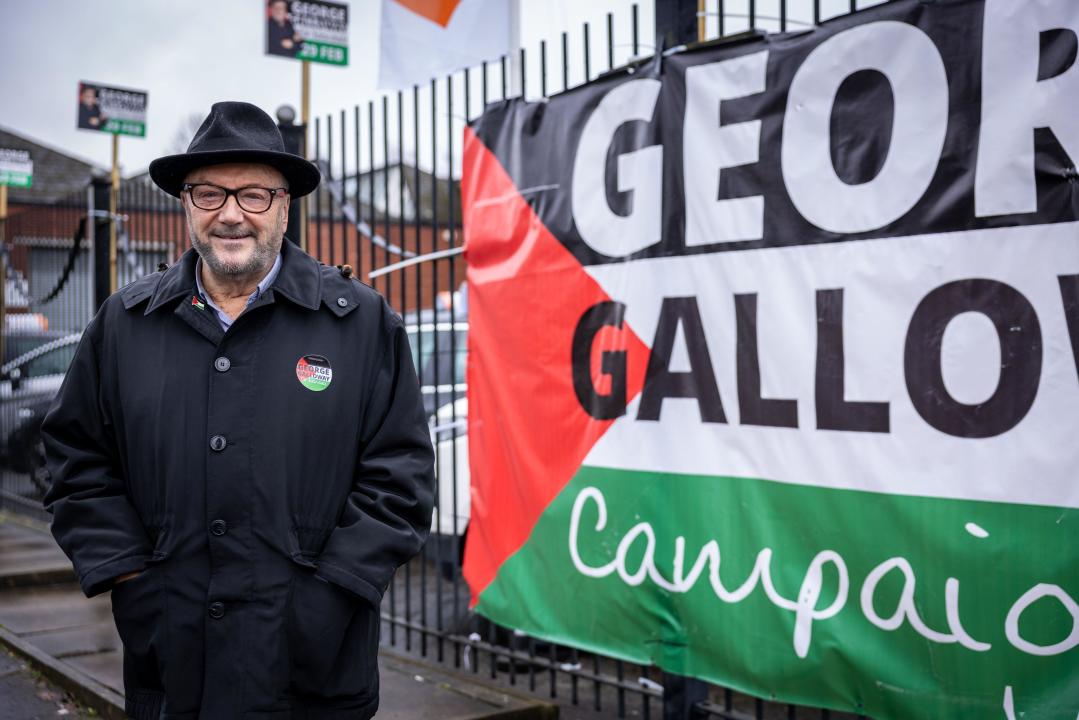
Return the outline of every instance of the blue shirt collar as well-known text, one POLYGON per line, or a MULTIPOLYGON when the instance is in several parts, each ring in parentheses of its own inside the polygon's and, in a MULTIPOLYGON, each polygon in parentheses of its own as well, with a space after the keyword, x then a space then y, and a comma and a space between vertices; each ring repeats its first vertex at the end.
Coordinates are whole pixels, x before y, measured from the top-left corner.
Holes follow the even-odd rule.
MULTIPOLYGON (((215 313, 223 330, 228 330, 234 320, 218 306, 214 302, 206 292, 201 280, 201 272, 202 262, 200 257, 196 263, 195 272, 196 285, 198 294, 215 313)), ((267 274, 258 284, 255 290, 248 298, 245 304, 245 309, 258 299, 275 280, 280 270, 282 261, 280 252, 276 257, 273 265, 267 274)))

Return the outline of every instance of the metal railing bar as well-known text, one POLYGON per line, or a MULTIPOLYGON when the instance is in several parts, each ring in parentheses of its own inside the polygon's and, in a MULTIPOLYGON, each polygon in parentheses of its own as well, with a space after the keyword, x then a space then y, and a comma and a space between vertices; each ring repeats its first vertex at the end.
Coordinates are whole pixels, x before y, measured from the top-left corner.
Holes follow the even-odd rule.
MULTIPOLYGON (((460 617, 459 574, 456 570, 457 556, 457 546, 460 536, 458 530, 458 503, 457 444, 454 437, 451 441, 451 454, 452 492, 451 496, 453 555, 450 561, 454 567, 452 578, 452 598, 453 616, 455 620, 460 617)), ((453 89, 453 75, 447 77, 446 95, 447 99, 447 153, 448 157, 447 180, 448 211, 447 224, 448 241, 451 246, 455 243, 455 215, 452 171, 454 166, 453 89)), ((450 332, 450 368, 451 378, 456 379, 456 332, 452 325, 456 319, 455 306, 456 283, 455 270, 455 256, 449 256, 448 283, 451 327, 450 332)), ((460 642, 454 641, 455 668, 459 666, 461 647, 460 642)), ((457 420, 455 397, 451 393, 451 421, 457 420)), ((525 71, 525 61, 523 47, 521 53, 522 97, 525 71)), ((436 324, 435 333, 437 339, 439 330, 436 324)))
MULTIPOLYGON (((383 220, 383 229, 386 235, 390 235, 391 227, 390 189, 389 178, 390 170, 389 141, 388 96, 383 94, 382 99, 382 178, 384 205, 383 220)), ((392 298, 392 277, 387 277, 382 293, 388 298, 392 298)), ((388 242, 383 248, 383 264, 387 264, 389 260, 388 242)))
MULTIPOLYGON (((320 231, 323 220, 327 222, 327 230, 328 252, 321 247, 321 242, 319 256, 328 259, 331 265, 335 265, 334 251, 335 229, 337 222, 336 213, 332 213, 334 198, 330 195, 326 219, 320 218, 320 231)), ((333 185, 333 176, 332 161, 334 153, 333 140, 333 114, 326 114, 326 159, 325 163, 326 173, 325 178, 329 181, 327 185, 333 185)), ((345 180, 342 172, 342 186, 345 180)))
MULTIPOLYGON (((370 224, 358 218, 355 210, 347 202, 344 197, 343 189, 331 181, 323 186, 333 203, 336 203, 340 211, 356 229, 360 233, 368 238, 373 246, 382 249, 387 253, 391 253, 403 257, 415 257, 414 253, 388 241, 374 230, 370 224)), ((318 164, 321 170, 325 168, 326 163, 319 159, 318 164)), ((357 173, 357 196, 359 192, 359 181, 360 173, 357 173)), ((374 173, 370 170, 371 186, 374 182, 374 173)), ((373 196, 371 208, 374 213, 373 196)), ((386 174, 385 168, 382 174, 386 174)))
POLYGON ((540 50, 540 95, 544 98, 548 97, 547 88, 547 53, 546 40, 541 40, 539 48, 540 50))
POLYGON ((421 255, 414 255, 409 259, 390 264, 368 273, 368 277, 372 279, 416 265, 428 262, 451 257, 462 254, 465 249, 461 246, 454 247, 421 255))
MULTIPOLYGON (((750 29, 758 29, 754 23, 754 18, 757 20, 765 20, 778 22, 780 24, 781 32, 786 30, 787 25, 797 25, 806 28, 811 28, 815 27, 813 23, 786 18, 786 4, 780 5, 780 15, 776 16, 759 14, 741 13, 726 13, 721 17, 750 20, 750 29)), ((720 17, 720 13, 716 12, 707 12, 703 13, 698 13, 699 16, 720 17)))

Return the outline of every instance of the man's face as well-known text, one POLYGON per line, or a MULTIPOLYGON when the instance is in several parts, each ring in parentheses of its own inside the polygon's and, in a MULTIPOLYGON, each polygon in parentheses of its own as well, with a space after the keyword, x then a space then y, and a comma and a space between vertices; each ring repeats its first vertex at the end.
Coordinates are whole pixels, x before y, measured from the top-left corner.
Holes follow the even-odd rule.
POLYGON ((96 103, 96 91, 91 88, 85 88, 81 94, 81 101, 84 105, 91 106, 96 103))
POLYGON ((271 9, 271 15, 274 21, 280 24, 283 24, 287 16, 287 4, 283 0, 279 0, 272 3, 270 7, 271 9))
MULTIPOLYGON (((249 213, 240 207, 235 196, 230 196, 222 207, 213 211, 202 210, 192 205, 189 194, 185 192, 182 196, 192 244, 211 273, 222 279, 236 278, 268 272, 280 250, 287 223, 289 195, 280 195, 275 197, 269 209, 262 213, 249 213)), ((281 173, 269 166, 257 164, 227 164, 205 167, 192 171, 185 179, 186 183, 209 183, 228 189, 236 189, 252 186, 268 188, 281 188, 287 185, 281 173)))

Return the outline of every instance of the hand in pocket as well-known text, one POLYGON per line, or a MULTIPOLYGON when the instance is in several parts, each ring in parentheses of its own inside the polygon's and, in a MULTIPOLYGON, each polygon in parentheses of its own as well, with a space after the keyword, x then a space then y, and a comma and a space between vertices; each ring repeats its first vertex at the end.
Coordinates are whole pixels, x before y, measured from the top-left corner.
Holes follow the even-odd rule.
POLYGON ((327 684, 341 651, 346 632, 360 600, 341 589, 310 574, 297 575, 294 581, 289 611, 288 637, 292 687, 296 693, 319 695, 327 684))

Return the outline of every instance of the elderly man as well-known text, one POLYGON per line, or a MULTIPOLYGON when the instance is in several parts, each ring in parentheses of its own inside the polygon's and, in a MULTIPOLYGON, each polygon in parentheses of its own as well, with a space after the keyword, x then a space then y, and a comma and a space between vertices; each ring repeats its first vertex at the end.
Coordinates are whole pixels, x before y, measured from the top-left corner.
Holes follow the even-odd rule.
POLYGON ((290 201, 313 191, 321 179, 314 165, 284 151, 281 135, 267 114, 244 102, 216 103, 185 154, 160 158, 149 166, 152 180, 183 203, 193 247, 172 267, 129 285, 108 299, 88 327, 42 431, 53 485, 45 500, 54 517, 52 529, 89 597, 111 589, 114 617, 123 645, 127 713, 135 719, 370 718, 378 705, 377 659, 380 599, 395 569, 419 550, 431 521, 433 455, 403 322, 371 288, 320 264, 283 238, 290 201))

